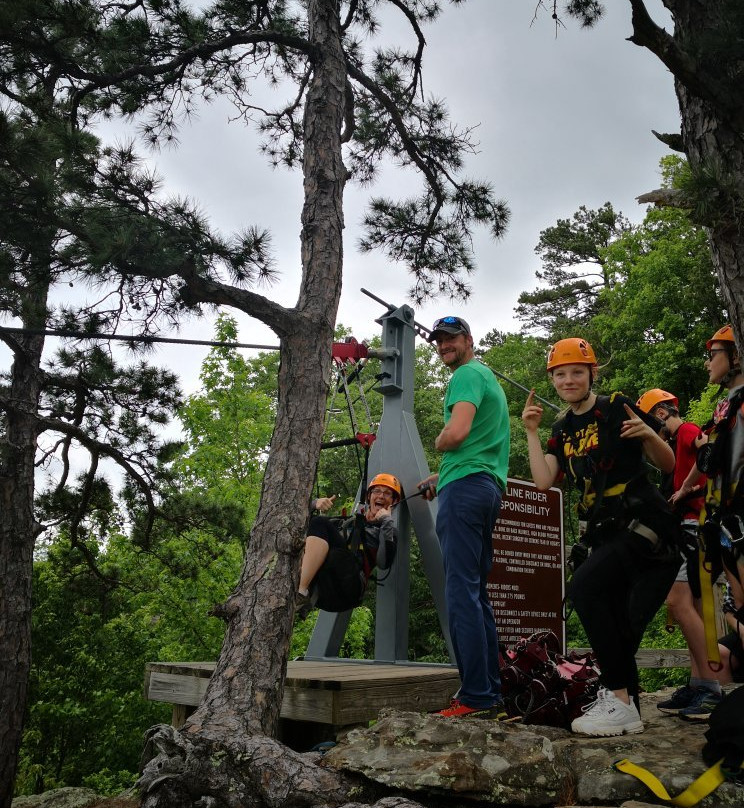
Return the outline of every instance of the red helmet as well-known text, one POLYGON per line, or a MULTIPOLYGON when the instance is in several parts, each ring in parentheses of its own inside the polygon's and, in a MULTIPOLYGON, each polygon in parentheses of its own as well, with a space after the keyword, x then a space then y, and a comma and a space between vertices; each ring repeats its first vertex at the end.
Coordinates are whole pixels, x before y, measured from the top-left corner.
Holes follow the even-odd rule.
POLYGON ((672 404, 676 410, 679 405, 678 398, 672 394, 659 388, 654 388, 646 392, 640 397, 636 403, 639 408, 646 413, 651 413, 655 407, 666 402, 672 404))
POLYGON ((727 342, 732 343, 735 348, 735 339, 731 325, 725 325, 716 332, 706 343, 706 347, 709 351, 714 342, 727 342))
POLYGON ((597 361, 593 350, 591 346, 586 340, 579 338, 568 338, 557 341, 550 349, 547 360, 547 370, 550 371, 556 367, 569 364, 586 364, 596 367, 597 361))

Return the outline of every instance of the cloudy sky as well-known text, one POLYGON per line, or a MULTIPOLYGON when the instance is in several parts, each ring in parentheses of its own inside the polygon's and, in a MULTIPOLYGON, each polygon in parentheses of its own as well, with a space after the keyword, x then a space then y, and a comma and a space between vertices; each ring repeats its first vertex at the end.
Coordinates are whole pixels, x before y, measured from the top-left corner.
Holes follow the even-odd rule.
MULTIPOLYGON (((495 243, 483 232, 476 233, 474 248, 477 271, 471 278, 472 298, 466 303, 438 300, 416 309, 416 320, 428 325, 440 314, 455 313, 468 319, 477 339, 491 329, 519 330, 512 313, 520 292, 535 287, 535 270, 540 267, 533 252, 541 230, 570 215, 582 204, 594 209, 608 200, 633 221, 641 221, 644 211, 634 197, 658 186, 658 162, 667 151, 650 131, 679 131, 679 117, 671 75, 650 53, 626 41, 631 32, 629 2, 609 2, 607 16, 595 30, 582 30, 569 20, 557 33, 547 10, 536 10, 537 0, 468 0, 457 8, 444 1, 444 15, 425 30, 428 45, 424 65, 424 92, 447 100, 453 121, 462 126, 475 126, 480 151, 469 159, 466 174, 489 180, 513 212, 507 236, 495 243)), ((179 147, 150 156, 165 181, 166 192, 196 199, 215 227, 227 234, 253 224, 272 230, 279 281, 266 292, 289 307, 297 300, 300 274, 299 242, 302 174, 271 169, 257 152, 257 134, 236 120, 230 105, 220 102, 204 107, 193 122, 181 130, 179 147)), ((344 286, 338 319, 360 339, 379 333, 375 320, 384 310, 360 292, 362 286, 394 305, 405 303, 410 281, 403 267, 390 264, 383 255, 358 253, 359 224, 370 193, 407 196, 417 187, 418 177, 392 170, 382 172, 380 183, 371 190, 347 187, 344 286)), ((152 359, 179 369, 187 392, 196 390, 200 364, 208 349, 162 347, 152 359)), ((241 342, 276 345, 276 337, 263 325, 239 314, 241 342)), ((210 319, 184 327, 181 337, 207 340, 214 335, 210 319)), ((410 46, 411 38, 394 15, 395 26, 384 26, 385 41, 410 46)), ((658 22, 671 27, 659 0, 650 0, 649 7, 658 22)), ((125 137, 120 128, 103 135, 125 137)))
MULTIPOLYGON (((609 2, 607 16, 595 30, 582 30, 570 21, 557 33, 546 10, 535 12, 536 0, 469 0, 457 8, 446 4, 445 14, 428 29, 424 73, 424 92, 447 99, 454 122, 477 127, 478 153, 468 160, 467 175, 489 179, 500 197, 509 203, 513 215, 506 237, 495 243, 480 231, 473 246, 478 270, 471 278, 473 293, 467 304, 438 300, 416 309, 416 320, 428 324, 441 313, 456 313, 468 319, 477 338, 491 329, 518 330, 513 311, 519 292, 535 287, 534 271, 540 267, 533 252, 541 230, 585 205, 595 208, 608 201, 636 222, 645 214, 634 197, 658 186, 658 162, 667 151, 650 131, 679 131, 679 117, 671 75, 650 53, 626 41, 631 31, 629 3, 609 2)), ((293 305, 298 295, 301 174, 270 169, 257 151, 257 135, 239 122, 230 122, 232 109, 221 102, 203 109, 197 119, 181 131, 179 148, 152 157, 171 192, 196 198, 215 226, 227 233, 253 223, 271 229, 280 280, 268 293, 283 304, 293 305)), ((409 194, 417 180, 413 175, 388 170, 372 192, 352 186, 347 189, 344 286, 338 320, 361 338, 375 335, 379 327, 373 322, 384 310, 359 291, 362 286, 395 305, 405 302, 410 281, 403 267, 390 264, 382 254, 361 255, 356 248, 360 220, 370 193, 409 194)), ((186 362, 177 349, 163 349, 162 358, 183 368, 186 387, 193 387, 202 353, 189 349, 186 362)), ((261 324, 240 315, 241 342, 275 344, 277 339, 261 324)), ((209 339, 212 326, 208 322, 187 326, 182 336, 209 339)), ((666 21, 660 1, 649 5, 660 24, 666 21)))

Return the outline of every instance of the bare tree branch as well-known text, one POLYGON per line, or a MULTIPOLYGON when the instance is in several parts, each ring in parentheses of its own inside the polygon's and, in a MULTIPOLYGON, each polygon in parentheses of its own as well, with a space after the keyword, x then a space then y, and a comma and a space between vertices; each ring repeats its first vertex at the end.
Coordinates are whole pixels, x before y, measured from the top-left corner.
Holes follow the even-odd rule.
POLYGON ((711 104, 727 116, 736 125, 740 127, 744 124, 744 111, 734 101, 722 85, 711 77, 706 65, 702 64, 679 46, 668 32, 654 22, 642 0, 629 0, 632 10, 633 35, 627 39, 634 44, 646 48, 656 55, 669 69, 678 81, 695 95, 711 104))

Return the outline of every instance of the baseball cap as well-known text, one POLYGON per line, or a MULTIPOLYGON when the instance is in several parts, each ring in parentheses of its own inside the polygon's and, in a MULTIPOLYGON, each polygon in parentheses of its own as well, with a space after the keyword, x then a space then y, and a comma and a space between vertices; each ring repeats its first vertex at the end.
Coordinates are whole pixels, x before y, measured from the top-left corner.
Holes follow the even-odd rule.
POLYGON ((428 342, 434 342, 438 332, 450 334, 460 334, 471 335, 470 327, 466 321, 461 318, 453 316, 447 316, 437 319, 434 323, 430 334, 428 338, 428 342))

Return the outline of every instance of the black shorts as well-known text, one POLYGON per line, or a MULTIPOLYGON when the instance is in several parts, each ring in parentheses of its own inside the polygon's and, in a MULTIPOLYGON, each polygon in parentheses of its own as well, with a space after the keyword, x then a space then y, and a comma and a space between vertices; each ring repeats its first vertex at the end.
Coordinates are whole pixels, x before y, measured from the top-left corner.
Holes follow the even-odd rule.
POLYGON ((326 541, 330 547, 342 548, 346 548, 347 544, 335 520, 322 516, 312 516, 309 523, 307 535, 320 538, 326 541))
POLYGON ((741 637, 736 633, 732 632, 718 639, 718 643, 729 650, 732 658, 736 661, 736 665, 731 665, 731 670, 733 681, 737 683, 744 683, 744 649, 741 637))
POLYGON ((331 612, 343 612, 360 605, 363 599, 367 582, 362 561, 358 555, 347 548, 331 547, 327 557, 311 585, 316 605, 321 609, 331 612))

